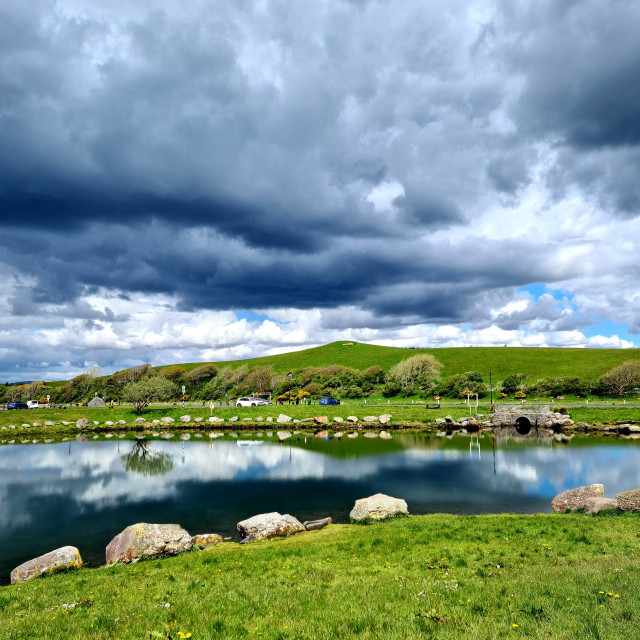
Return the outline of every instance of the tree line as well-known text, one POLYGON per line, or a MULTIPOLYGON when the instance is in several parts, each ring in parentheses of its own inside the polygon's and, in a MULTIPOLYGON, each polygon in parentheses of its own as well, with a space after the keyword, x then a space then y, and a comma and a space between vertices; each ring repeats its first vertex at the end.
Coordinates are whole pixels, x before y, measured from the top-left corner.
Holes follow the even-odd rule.
MULTIPOLYGON (((488 380, 479 372, 458 373, 439 381, 442 365, 432 354, 420 354, 401 361, 386 372, 377 365, 360 370, 339 365, 295 369, 285 374, 276 372, 271 365, 262 365, 219 368, 212 364, 204 364, 189 370, 180 365, 171 365, 156 369, 147 364, 120 371, 109 376, 101 376, 98 368, 87 371, 61 385, 53 386, 37 381, 29 384, 0 386, 0 403, 14 400, 47 402, 47 394, 54 405, 86 402, 97 395, 107 402, 126 402, 179 401, 183 399, 182 386, 186 387, 184 399, 206 401, 232 401, 243 395, 271 393, 274 398, 286 400, 329 396, 338 399, 355 399, 370 396, 431 398, 436 395, 447 398, 486 397, 489 392, 488 380)), ((523 373, 510 374, 492 388, 499 397, 526 397, 530 395, 549 397, 561 395, 607 395, 622 396, 640 387, 640 359, 634 359, 617 366, 593 382, 577 377, 546 378, 531 382, 523 373)))

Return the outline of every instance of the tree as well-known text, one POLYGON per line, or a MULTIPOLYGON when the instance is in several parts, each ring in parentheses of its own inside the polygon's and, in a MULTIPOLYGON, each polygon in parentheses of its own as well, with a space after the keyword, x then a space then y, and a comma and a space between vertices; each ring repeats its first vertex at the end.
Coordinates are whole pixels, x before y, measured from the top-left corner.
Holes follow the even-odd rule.
POLYGON ((512 394, 519 390, 521 385, 526 377, 525 374, 520 373, 516 374, 511 374, 507 376, 504 380, 502 384, 502 391, 507 394, 512 394))
POLYGON ((196 385, 213 378, 217 375, 218 371, 214 365, 210 364, 206 364, 197 367, 190 371, 185 376, 185 380, 188 384, 192 384, 196 385))
POLYGON ((187 372, 185 368, 179 365, 171 365, 163 368, 159 371, 158 376, 162 377, 168 380, 176 382, 182 381, 187 372))
POLYGON ((390 369, 387 378, 390 383, 392 381, 397 383, 405 394, 412 392, 418 387, 423 387, 431 386, 438 376, 442 368, 442 364, 431 354, 418 354, 400 362, 390 369))
POLYGON ((600 378, 600 382, 603 388, 619 396, 623 396, 629 391, 640 385, 640 359, 633 359, 625 362, 615 367, 600 378))
POLYGON ((133 403, 139 415, 152 401, 166 400, 179 393, 177 385, 166 378, 158 377, 147 378, 131 383, 124 388, 123 393, 124 400, 133 403))

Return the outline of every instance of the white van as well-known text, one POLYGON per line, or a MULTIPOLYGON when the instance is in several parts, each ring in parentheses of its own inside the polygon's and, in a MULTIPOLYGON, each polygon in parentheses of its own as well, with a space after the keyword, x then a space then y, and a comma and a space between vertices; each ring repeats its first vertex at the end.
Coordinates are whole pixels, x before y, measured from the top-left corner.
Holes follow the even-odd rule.
POLYGON ((28 408, 38 408, 39 406, 39 404, 37 400, 28 400, 27 403, 28 408))

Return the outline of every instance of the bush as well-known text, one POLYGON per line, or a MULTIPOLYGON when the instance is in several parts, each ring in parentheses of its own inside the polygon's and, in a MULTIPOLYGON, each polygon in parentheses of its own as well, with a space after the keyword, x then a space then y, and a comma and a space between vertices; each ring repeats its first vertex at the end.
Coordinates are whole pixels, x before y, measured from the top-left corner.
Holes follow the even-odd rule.
POLYGON ((423 388, 432 386, 434 381, 438 376, 442 368, 442 364, 431 354, 420 354, 401 361, 391 368, 387 377, 388 382, 395 382, 403 391, 405 395, 412 395, 418 387, 423 388))
POLYGON ((401 390, 400 385, 393 381, 389 381, 384 385, 382 386, 381 391, 383 396, 388 398, 393 397, 399 394, 401 390))
POLYGON ((158 372, 158 376, 174 382, 178 382, 184 379, 187 373, 186 369, 179 365, 170 365, 163 368, 158 372))

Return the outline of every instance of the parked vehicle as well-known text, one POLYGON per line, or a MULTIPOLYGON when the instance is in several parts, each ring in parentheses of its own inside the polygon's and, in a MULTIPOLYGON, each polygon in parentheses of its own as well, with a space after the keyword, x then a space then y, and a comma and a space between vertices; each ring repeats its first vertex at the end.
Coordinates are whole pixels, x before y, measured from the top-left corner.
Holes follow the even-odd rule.
POLYGON ((236 402, 236 407, 245 406, 267 406, 273 404, 269 401, 265 400, 261 398, 249 397, 241 397, 236 402))
POLYGON ((17 401, 13 401, 8 403, 6 407, 8 409, 6 410, 13 409, 27 409, 29 408, 27 404, 22 402, 17 401))
POLYGON ((323 397, 325 398, 321 398, 318 404, 321 405, 339 405, 341 401, 328 397, 323 397))
POLYGON ((28 400, 27 403, 28 408, 38 408, 39 406, 39 404, 37 400, 28 400))

